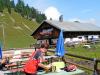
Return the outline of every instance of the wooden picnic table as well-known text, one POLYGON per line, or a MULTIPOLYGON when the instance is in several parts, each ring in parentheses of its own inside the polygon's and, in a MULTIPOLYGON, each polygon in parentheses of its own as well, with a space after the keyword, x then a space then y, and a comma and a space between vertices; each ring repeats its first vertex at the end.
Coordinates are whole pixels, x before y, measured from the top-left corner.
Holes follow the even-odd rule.
MULTIPOLYGON (((12 74, 13 75, 13 74, 15 75, 14 73, 19 73, 18 75, 20 75, 20 73, 23 71, 23 67, 25 65, 25 63, 28 59, 25 59, 25 58, 24 59, 14 59, 10 61, 11 63, 7 64, 6 67, 7 67, 7 70, 5 71, 1 72, 4 73, 4 75, 12 74)), ((16 74, 17 75, 17 74, 16 74)))
MULTIPOLYGON (((82 70, 80 69, 76 69, 78 70, 71 72, 67 72, 63 70, 62 70, 59 72, 50 72, 46 73, 45 71, 41 72, 37 72, 37 75, 57 75, 55 74, 60 75, 81 75, 86 73, 82 70)), ((11 73, 12 75, 12 73, 9 69, 8 71, 0 71, 1 72, 2 72, 3 75, 6 75, 11 73)))
MULTIPOLYGON (((11 67, 15 67, 16 66, 17 67, 21 65, 25 65, 25 62, 30 58, 20 58, 18 59, 12 59, 10 60, 10 64, 7 64, 6 67, 11 68, 11 67)), ((43 58, 48 59, 49 59, 53 57, 55 58, 57 56, 47 56, 43 58)))
MULTIPOLYGON (((18 61, 22 63, 20 65, 24 65, 26 64, 22 61, 25 61, 29 59, 17 59, 19 60, 14 61, 16 60, 12 60, 10 61, 14 63, 12 64, 8 64, 8 68, 9 67, 17 66, 19 67, 16 67, 14 70, 13 68, 6 71, 1 72, 5 74, 3 75, 11 74, 19 72, 21 73, 23 70, 22 66, 20 69, 18 63, 17 65, 17 63, 18 61), (15 64, 15 62, 16 62, 16 63, 15 64)), ((45 71, 41 72, 37 72, 37 75, 56 75, 54 74, 61 75, 73 75, 74 74, 79 75, 84 74, 84 71, 80 69, 76 69, 78 70, 71 72, 67 72, 63 70, 62 70, 59 72, 50 72, 46 73, 45 71)), ((56 57, 58 56, 46 56, 45 59, 57 58, 56 57)))
POLYGON ((22 68, 25 64, 25 62, 29 59, 27 58, 22 58, 20 59, 11 59, 9 64, 5 65, 8 70, 15 70, 15 68, 17 72, 17 69, 22 68))
POLYGON ((84 74, 84 71, 80 69, 76 69, 78 70, 71 72, 67 72, 63 70, 62 70, 59 72, 47 72, 49 73, 43 72, 38 72, 37 75, 79 75, 84 74))

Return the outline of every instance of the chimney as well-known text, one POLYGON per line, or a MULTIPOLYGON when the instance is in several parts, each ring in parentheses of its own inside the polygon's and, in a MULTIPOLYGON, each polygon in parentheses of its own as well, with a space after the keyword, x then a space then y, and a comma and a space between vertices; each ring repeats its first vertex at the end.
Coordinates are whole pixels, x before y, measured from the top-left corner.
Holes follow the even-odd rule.
POLYGON ((79 21, 75 21, 73 22, 80 23, 79 21))
POLYGON ((52 18, 49 19, 52 21, 52 18))
POLYGON ((61 22, 63 22, 63 15, 60 15, 59 20, 61 22))

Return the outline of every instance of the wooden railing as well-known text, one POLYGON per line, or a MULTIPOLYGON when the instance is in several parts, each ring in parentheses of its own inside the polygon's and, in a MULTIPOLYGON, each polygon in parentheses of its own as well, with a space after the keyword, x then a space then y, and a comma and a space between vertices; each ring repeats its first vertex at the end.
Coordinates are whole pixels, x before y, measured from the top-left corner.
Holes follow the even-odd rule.
MULTIPOLYGON (((83 59, 91 61, 95 62, 94 63, 93 67, 94 65, 94 70, 93 68, 94 72, 98 73, 98 63, 100 63, 100 60, 95 58, 91 58, 82 56, 80 56, 72 54, 67 53, 64 55, 66 55, 74 57, 83 59)), ((92 70, 92 69, 91 68, 91 70, 92 70)))
MULTIPOLYGON (((68 53, 65 53, 65 55, 77 58, 83 59, 87 60, 92 61, 94 62, 93 69, 86 68, 89 69, 87 70, 94 71, 94 75, 99 75, 98 64, 99 62, 100 64, 100 59, 92 58, 81 56, 68 53)), ((52 50, 47 50, 50 52, 55 52, 52 50)), ((71 63, 70 61, 69 63, 71 63)), ((84 66, 83 68, 85 68, 84 66)), ((67 62, 67 61, 66 60, 66 62, 67 62)))

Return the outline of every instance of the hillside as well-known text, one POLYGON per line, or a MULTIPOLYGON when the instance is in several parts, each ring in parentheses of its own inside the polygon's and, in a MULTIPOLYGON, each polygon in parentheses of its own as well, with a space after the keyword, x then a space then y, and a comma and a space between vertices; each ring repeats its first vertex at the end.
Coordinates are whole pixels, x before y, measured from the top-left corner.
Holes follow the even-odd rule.
POLYGON ((3 48, 7 49, 12 48, 25 48, 30 46, 31 43, 32 45, 35 41, 32 36, 30 36, 35 29, 40 25, 36 23, 38 22, 28 20, 22 17, 21 16, 21 15, 17 13, 12 10, 12 13, 10 14, 6 11, 8 10, 4 10, 3 14, 0 13, 0 43, 2 43, 3 47, 3 48), (4 36, 3 34, 4 32, 4 36))

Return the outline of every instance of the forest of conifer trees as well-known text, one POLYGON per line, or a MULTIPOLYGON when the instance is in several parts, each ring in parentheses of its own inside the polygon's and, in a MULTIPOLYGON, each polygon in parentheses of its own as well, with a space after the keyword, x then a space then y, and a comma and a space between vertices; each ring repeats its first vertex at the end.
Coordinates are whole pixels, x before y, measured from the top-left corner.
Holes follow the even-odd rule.
POLYGON ((26 6, 22 0, 18 0, 17 4, 14 3, 14 0, 0 0, 0 13, 3 13, 3 10, 6 8, 8 11, 10 15, 13 8, 14 10, 15 11, 21 15, 23 17, 30 20, 34 19, 39 23, 40 23, 44 20, 46 20, 46 18, 45 14, 44 14, 37 10, 33 7, 29 7, 28 3, 26 6))

